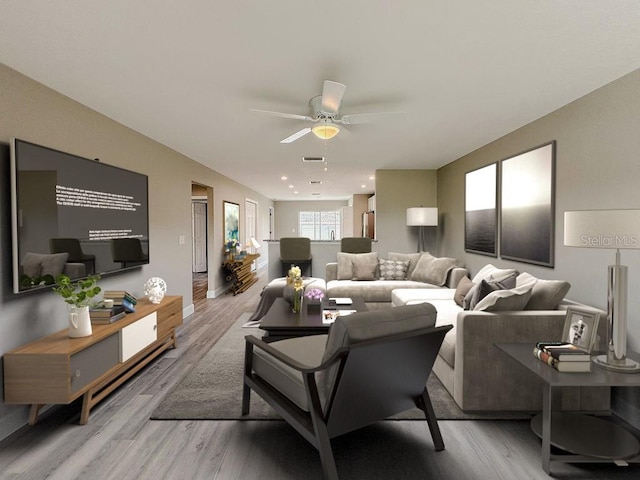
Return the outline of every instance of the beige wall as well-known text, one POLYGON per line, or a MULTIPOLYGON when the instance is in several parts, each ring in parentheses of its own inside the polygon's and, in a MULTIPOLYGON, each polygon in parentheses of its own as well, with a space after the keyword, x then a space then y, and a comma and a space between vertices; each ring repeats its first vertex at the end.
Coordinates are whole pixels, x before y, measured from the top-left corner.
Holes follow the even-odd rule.
MULTIPOLYGON (((563 212, 567 210, 640 208, 640 70, 638 70, 438 170, 438 203, 441 218, 440 243, 442 254, 464 259, 472 274, 488 262, 498 266, 513 267, 547 279, 559 278, 568 280, 572 285, 568 297, 606 310, 607 266, 614 262, 614 251, 563 247, 563 212), (555 268, 547 268, 473 254, 464 253, 464 176, 465 172, 502 159, 554 139, 557 141, 556 176, 555 268)), ((636 293, 640 287, 640 250, 624 250, 622 254, 622 263, 629 266, 629 318, 628 327, 630 348, 640 352, 640 298, 636 293)), ((616 393, 622 398, 633 394, 625 390, 616 393)), ((636 394, 636 398, 627 403, 639 405, 640 395, 636 394)))
MULTIPOLYGON (((219 267, 222 261, 222 200, 229 200, 241 205, 241 231, 244 227, 244 201, 247 197, 259 202, 260 238, 268 235, 268 207, 273 204, 270 200, 170 149, 0 64, 0 145, 3 173, 0 177, 2 182, 1 251, 0 348, 0 354, 36 338, 66 327, 66 314, 64 304, 55 294, 48 292, 18 296, 12 294, 11 279, 8 146, 11 136, 88 158, 98 158, 105 163, 122 167, 148 175, 149 179, 150 251, 151 264, 131 272, 103 278, 100 283, 104 289, 126 289, 141 297, 144 283, 150 276, 160 276, 168 283, 169 294, 183 295, 185 307, 192 305, 191 278, 191 205, 192 180, 213 189, 212 234, 209 239, 209 288, 211 292, 222 292, 225 286, 219 267), (185 244, 179 244, 179 236, 185 236, 185 244)), ((0 439, 24 424, 27 418, 27 407, 2 405, 0 409, 0 439)))
MULTIPOLYGON (((437 172, 433 170, 376 170, 376 236, 378 243, 376 250, 384 255, 388 252, 413 252, 417 250, 418 240, 418 228, 406 226, 406 209, 412 207, 437 207, 437 172)), ((435 229, 425 227, 425 234, 427 249, 435 253, 437 249, 435 239, 435 229)))

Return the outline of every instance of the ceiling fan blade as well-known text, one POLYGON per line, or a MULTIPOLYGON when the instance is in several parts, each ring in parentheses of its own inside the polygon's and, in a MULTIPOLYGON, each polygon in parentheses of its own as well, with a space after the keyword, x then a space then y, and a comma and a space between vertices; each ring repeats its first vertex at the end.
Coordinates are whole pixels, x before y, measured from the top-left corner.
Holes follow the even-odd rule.
POLYGON ((280 143, 290 143, 307 134, 311 132, 311 128, 307 127, 299 131, 280 141, 280 143))
POLYGON ((335 115, 339 110, 346 87, 345 85, 328 80, 324 80, 321 108, 324 113, 335 115))
POLYGON ((368 113, 345 115, 335 121, 348 125, 351 124, 357 124, 374 123, 380 121, 386 120, 391 115, 395 115, 402 114, 405 112, 399 111, 389 112, 368 113))
POLYGON ((309 121, 313 121, 312 117, 301 115, 293 114, 278 112, 270 111, 255 109, 250 109, 250 111, 267 114, 273 116, 284 118, 289 118, 293 119, 309 121))

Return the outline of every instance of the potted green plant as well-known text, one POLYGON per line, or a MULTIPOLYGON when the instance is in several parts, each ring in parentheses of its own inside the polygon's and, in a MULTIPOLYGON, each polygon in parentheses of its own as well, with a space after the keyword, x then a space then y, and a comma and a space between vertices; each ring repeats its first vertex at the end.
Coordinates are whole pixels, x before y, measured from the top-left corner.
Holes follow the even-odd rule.
POLYGON ((92 334, 91 323, 89 313, 89 306, 97 295, 101 292, 101 288, 96 284, 100 277, 96 275, 73 282, 71 281, 70 277, 64 274, 61 274, 56 277, 56 286, 52 289, 68 304, 69 318, 69 336, 74 338, 88 336, 92 334))

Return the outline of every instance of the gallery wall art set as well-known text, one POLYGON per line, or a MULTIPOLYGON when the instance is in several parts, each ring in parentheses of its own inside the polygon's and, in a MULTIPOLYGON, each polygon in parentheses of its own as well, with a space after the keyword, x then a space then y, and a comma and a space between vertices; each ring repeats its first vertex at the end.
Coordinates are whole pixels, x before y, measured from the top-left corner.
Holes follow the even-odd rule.
POLYGON ((545 144, 466 173, 465 178, 465 251, 480 254, 550 267, 554 266, 555 183, 555 140, 545 144))

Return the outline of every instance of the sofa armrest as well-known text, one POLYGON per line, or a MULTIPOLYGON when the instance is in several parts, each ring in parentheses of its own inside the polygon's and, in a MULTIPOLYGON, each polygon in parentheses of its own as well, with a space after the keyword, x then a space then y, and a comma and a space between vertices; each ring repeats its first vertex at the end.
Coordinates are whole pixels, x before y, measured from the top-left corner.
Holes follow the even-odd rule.
POLYGON ((516 362, 495 347, 494 343, 528 342, 532 344, 532 356, 535 342, 545 340, 558 340, 562 337, 565 315, 565 311, 535 311, 497 312, 463 311, 457 315, 454 385, 454 399, 465 410, 490 410, 511 409, 515 405, 521 406, 520 410, 536 410, 540 404, 542 393, 540 382, 516 362))
POLYGON ((325 281, 328 282, 333 280, 337 280, 337 262, 331 262, 326 264, 325 281))
POLYGON ((453 289, 457 288, 458 284, 463 277, 468 277, 468 269, 461 267, 455 267, 449 271, 445 285, 448 288, 453 288, 453 289))

